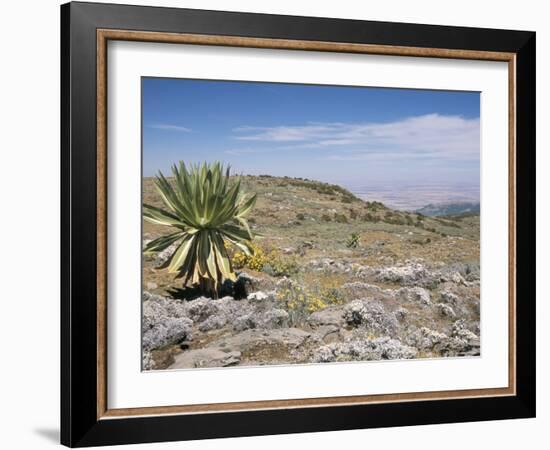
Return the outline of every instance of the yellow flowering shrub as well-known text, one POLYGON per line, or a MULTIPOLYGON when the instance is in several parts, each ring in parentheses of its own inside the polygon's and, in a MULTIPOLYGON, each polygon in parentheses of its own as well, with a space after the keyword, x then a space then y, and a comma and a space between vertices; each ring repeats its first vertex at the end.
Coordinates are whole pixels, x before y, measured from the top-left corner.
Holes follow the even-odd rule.
POLYGON ((328 287, 310 288, 305 287, 288 280, 288 283, 283 283, 277 291, 276 298, 288 312, 292 323, 295 324, 302 322, 308 315, 332 305, 343 304, 345 300, 337 288, 328 287))
POLYGON ((261 271, 266 263, 268 262, 268 256, 263 248, 253 242, 252 247, 253 251, 252 255, 248 255, 241 251, 235 251, 232 256, 231 259, 232 266, 237 269, 246 268, 257 271, 261 271))
POLYGON ((294 258, 283 257, 275 250, 268 250, 256 244, 252 244, 253 254, 249 255, 241 251, 234 251, 231 257, 232 266, 237 269, 247 268, 256 271, 263 271, 274 276, 285 276, 297 272, 298 266, 294 258))

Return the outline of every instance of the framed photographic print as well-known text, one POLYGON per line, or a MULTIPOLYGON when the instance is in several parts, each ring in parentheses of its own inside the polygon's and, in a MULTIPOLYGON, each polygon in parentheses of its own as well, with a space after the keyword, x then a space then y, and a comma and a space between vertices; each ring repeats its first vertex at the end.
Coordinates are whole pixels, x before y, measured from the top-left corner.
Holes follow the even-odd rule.
POLYGON ((531 417, 535 416, 535 33, 531 32, 70 2, 61 7, 62 100, 62 312, 61 323, 62 443, 70 447, 531 417))

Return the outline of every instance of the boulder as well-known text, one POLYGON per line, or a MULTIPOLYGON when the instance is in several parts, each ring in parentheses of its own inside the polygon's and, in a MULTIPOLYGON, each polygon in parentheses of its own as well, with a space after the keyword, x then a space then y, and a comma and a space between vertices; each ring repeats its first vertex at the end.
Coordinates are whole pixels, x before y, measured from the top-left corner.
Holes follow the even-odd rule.
POLYGON ((289 315, 285 310, 279 309, 267 309, 269 310, 259 312, 255 311, 245 315, 236 318, 233 324, 233 328, 238 331, 242 331, 248 329, 271 329, 284 327, 288 325, 289 315))
POLYGON ((346 322, 344 318, 344 312, 343 307, 339 306, 331 306, 315 312, 310 315, 308 319, 308 324, 314 328, 322 326, 334 326, 338 328, 344 326, 346 322))
POLYGON ((407 343, 421 350, 434 350, 440 347, 448 340, 448 336, 446 334, 435 331, 430 329, 426 327, 422 327, 416 330, 415 332, 408 336, 407 343))
POLYGON ((394 334, 398 326, 398 322, 395 316, 392 312, 387 312, 381 303, 370 299, 355 300, 345 306, 343 316, 348 325, 364 327, 375 333, 382 334, 394 334))
POLYGON ((428 305, 431 303, 429 291, 421 287, 415 286, 417 287, 404 287, 399 289, 395 292, 395 296, 409 302, 415 303, 423 305, 428 305))
POLYGON ((225 367, 239 364, 241 357, 240 351, 224 351, 217 348, 203 348, 205 349, 188 350, 175 356, 175 362, 168 368, 171 369, 196 368, 225 367))
POLYGON ((199 330, 204 332, 222 328, 245 314, 251 309, 247 302, 234 300, 232 297, 224 297, 217 300, 202 297, 195 300, 186 302, 186 310, 188 317, 192 319, 198 326, 199 330))
POLYGON ((479 337, 472 332, 464 328, 456 327, 453 330, 453 335, 449 337, 445 334, 423 327, 418 330, 409 336, 408 343, 415 346, 421 350, 432 351, 443 356, 475 356, 480 354, 480 344, 479 337))
POLYGON ((382 282, 398 284, 405 286, 413 286, 434 287, 440 282, 440 278, 439 274, 430 272, 424 265, 418 262, 409 262, 403 265, 384 267, 375 269, 374 273, 377 280, 382 282))
POLYGON ((459 301, 459 297, 453 293, 447 290, 443 290, 440 294, 441 301, 444 303, 448 303, 452 306, 456 306, 457 305, 459 301))
POLYGON ((409 359, 415 357, 418 351, 414 348, 403 344, 398 340, 386 336, 373 339, 363 338, 351 339, 344 342, 337 342, 322 346, 315 350, 311 358, 312 362, 360 361, 377 360, 382 360, 409 359))
POLYGON ((249 294, 246 299, 251 302, 259 302, 270 301, 274 300, 274 292, 269 292, 267 293, 260 291, 249 294))
POLYGON ((358 281, 346 283, 342 285, 341 289, 344 290, 348 297, 351 299, 363 298, 367 296, 378 296, 383 294, 385 291, 378 286, 363 282, 358 281))
POLYGON ((149 321, 148 327, 143 329, 142 340, 142 346, 144 350, 152 350, 166 345, 191 339, 192 321, 186 318, 167 317, 167 318, 153 324, 149 321))
POLYGON ((277 345, 292 348, 296 348, 303 344, 308 339, 312 336, 309 332, 296 328, 284 328, 282 329, 263 330, 255 329, 249 329, 232 336, 225 337, 211 344, 212 347, 216 347, 222 349, 228 349, 238 351, 247 351, 262 346, 273 346, 277 345))
POLYGON ((192 330, 193 322, 187 317, 185 305, 179 300, 168 299, 161 296, 155 295, 145 292, 143 296, 142 333, 142 347, 145 352, 154 349, 170 344, 192 339, 192 330))
POLYGON ((439 303, 435 305, 440 315, 444 317, 455 318, 456 314, 453 308, 450 306, 444 303, 439 303))

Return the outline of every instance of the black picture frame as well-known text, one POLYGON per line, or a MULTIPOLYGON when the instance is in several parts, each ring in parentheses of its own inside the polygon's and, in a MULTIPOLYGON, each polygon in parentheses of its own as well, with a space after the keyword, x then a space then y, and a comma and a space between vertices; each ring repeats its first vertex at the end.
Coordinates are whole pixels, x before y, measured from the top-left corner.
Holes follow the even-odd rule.
POLYGON ((533 32, 257 14, 72 2, 61 6, 61 358, 61 444, 73 447, 322 431, 535 417, 535 87, 535 33, 533 32), (98 418, 97 367, 98 356, 97 309, 97 174, 96 103, 97 99, 96 62, 98 29, 128 30, 364 44, 411 47, 510 52, 516 54, 516 269, 516 394, 510 396, 363 404, 198 414, 183 414, 116 418, 98 418))

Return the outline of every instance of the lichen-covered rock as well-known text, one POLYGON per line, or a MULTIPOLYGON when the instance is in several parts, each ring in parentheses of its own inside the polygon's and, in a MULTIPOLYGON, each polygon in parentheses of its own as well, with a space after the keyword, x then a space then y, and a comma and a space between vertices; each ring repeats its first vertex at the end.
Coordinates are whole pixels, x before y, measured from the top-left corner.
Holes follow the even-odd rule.
POLYGON ((259 291, 250 294, 247 296, 247 300, 251 302, 264 302, 273 301, 274 299, 274 293, 273 291, 269 292, 265 292, 259 291))
POLYGON ((423 327, 408 337, 408 343, 415 346, 421 350, 432 351, 441 356, 475 356, 480 354, 480 344, 479 337, 472 332, 462 327, 462 323, 453 329, 453 335, 449 337, 445 334, 423 327))
POLYGON ((327 326, 329 325, 339 327, 345 326, 344 311, 341 306, 332 306, 313 313, 309 316, 308 321, 309 325, 313 327, 327 326))
POLYGON ((201 297, 191 301, 186 302, 186 308, 188 316, 195 322, 201 322, 218 313, 223 308, 222 304, 222 300, 215 300, 204 297, 201 297))
POLYGON ((289 317, 288 313, 281 309, 269 309, 262 312, 253 312, 236 318, 233 324, 233 328, 238 331, 242 331, 248 329, 272 329, 287 326, 289 317))
POLYGON ((236 319, 245 315, 250 311, 250 307, 247 302, 234 300, 232 297, 225 297, 215 300, 202 297, 192 301, 186 302, 186 311, 188 316, 197 324, 200 331, 208 331, 222 328, 228 324, 233 323, 236 319))
POLYGON ((346 294, 349 299, 363 298, 367 296, 379 296, 383 294, 384 290, 378 286, 364 282, 357 281, 343 284, 341 288, 346 294))
POLYGON ((192 336, 192 321, 186 318, 166 317, 154 323, 148 319, 149 326, 143 329, 142 340, 142 346, 144 350, 150 350, 174 343, 180 342, 186 340, 190 340, 192 336))
POLYGON ((393 334, 396 330, 398 326, 397 320, 394 314, 386 311, 383 305, 379 302, 368 299, 355 300, 345 306, 343 315, 344 319, 349 325, 365 327, 373 332, 380 334, 393 334))
POLYGON ((409 359, 415 357, 417 353, 416 349, 410 346, 402 344, 399 340, 392 339, 387 336, 373 339, 363 338, 350 339, 343 342, 337 342, 325 345, 315 350, 312 356, 312 362, 360 361, 375 360, 382 360, 409 359))
POLYGON ((430 329, 426 327, 422 327, 416 331, 408 336, 407 343, 421 350, 432 350, 436 349, 448 340, 448 336, 446 334, 435 331, 430 329))
POLYGON ((187 317, 186 303, 182 301, 168 298, 158 295, 152 294, 144 290, 142 297, 143 303, 143 317, 146 326, 148 320, 157 321, 156 316, 162 317, 166 316, 173 317, 187 317))
POLYGON ((150 370, 154 369, 154 363, 151 354, 151 352, 149 351, 144 350, 142 353, 142 370, 150 370))
POLYGON ((440 280, 439 274, 430 272, 424 265, 418 262, 409 262, 403 265, 377 268, 375 272, 376 279, 383 282, 388 282, 398 284, 405 286, 415 286, 432 287, 438 284, 440 280))
POLYGON ((208 332, 208 331, 220 329, 227 325, 228 321, 228 316, 221 314, 215 314, 207 318, 198 325, 199 330, 203 332, 208 332))
POLYGON ((466 281, 463 277, 459 272, 453 272, 445 277, 444 281, 450 281, 453 283, 457 284, 466 285, 466 281))
POLYGON ((292 348, 297 348, 312 336, 309 332, 296 328, 282 328, 269 330, 249 329, 241 332, 235 335, 223 338, 211 344, 212 347, 216 347, 222 349, 226 349, 238 351, 244 351, 263 346, 282 346, 292 348))
POLYGON ((143 350, 147 351, 161 347, 169 344, 191 339, 193 322, 186 315, 185 307, 180 301, 165 298, 145 292, 143 296, 142 333, 142 346, 143 350))
POLYGON ((405 287, 398 289, 395 293, 396 298, 397 297, 413 303, 417 303, 423 305, 428 305, 431 303, 429 291, 421 287, 416 286, 414 287, 405 287))
POLYGON ((440 297, 442 302, 450 304, 450 305, 455 306, 458 304, 459 300, 458 296, 451 292, 446 290, 445 290, 440 293, 440 297))
POLYGON ((444 317, 447 317, 452 318, 456 317, 456 313, 452 307, 444 303, 439 303, 435 305, 440 314, 444 317))
POLYGON ((228 366, 237 365, 241 359, 241 353, 237 351, 224 351, 217 348, 203 348, 205 349, 188 350, 175 356, 175 362, 168 368, 172 369, 195 368, 227 367, 228 366))
POLYGON ((404 320, 408 317, 409 313, 410 312, 406 309, 402 307, 400 308, 399 308, 394 312, 395 316, 399 321, 403 321, 404 320))
POLYGON ((453 334, 456 334, 465 329, 466 329, 466 321, 463 319, 459 319, 454 322, 452 326, 453 334))
POLYGON ((233 281, 226 279, 221 286, 221 294, 225 296, 230 296, 236 299, 245 299, 251 292, 273 289, 275 283, 268 277, 259 277, 251 275, 245 272, 241 272, 237 274, 237 279, 233 281))

